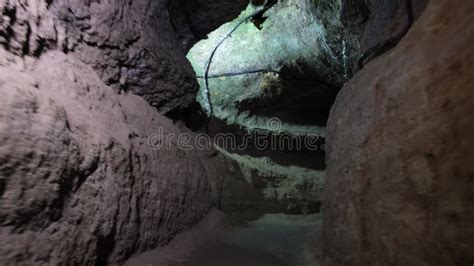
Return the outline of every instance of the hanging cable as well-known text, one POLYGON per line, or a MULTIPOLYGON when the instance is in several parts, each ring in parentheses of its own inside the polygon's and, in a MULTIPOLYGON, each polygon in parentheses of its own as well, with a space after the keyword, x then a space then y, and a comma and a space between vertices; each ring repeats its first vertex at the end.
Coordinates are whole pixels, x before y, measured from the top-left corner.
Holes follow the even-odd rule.
POLYGON ((250 19, 261 15, 276 4, 278 0, 269 0, 264 6, 264 7, 256 11, 235 25, 233 29, 218 43, 211 53, 208 60, 206 62, 204 74, 205 92, 207 100, 209 107, 209 116, 212 116, 214 110, 211 98, 209 87, 209 72, 212 61, 216 53, 219 48, 239 27, 250 19))

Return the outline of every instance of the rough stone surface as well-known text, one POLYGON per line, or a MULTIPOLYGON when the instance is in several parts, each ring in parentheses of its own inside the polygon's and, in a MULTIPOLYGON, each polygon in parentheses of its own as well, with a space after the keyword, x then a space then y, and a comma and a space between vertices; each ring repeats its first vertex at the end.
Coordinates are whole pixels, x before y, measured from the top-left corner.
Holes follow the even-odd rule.
POLYGON ((230 220, 235 221, 248 221, 260 217, 263 213, 275 211, 279 209, 275 202, 271 203, 266 201, 262 193, 245 179, 244 174, 236 163, 228 159, 222 155, 216 155, 204 161, 204 166, 211 182, 213 195, 213 200, 216 207, 223 211, 230 220))
POLYGON ((241 212, 248 210, 262 213, 278 213, 303 214, 316 213, 320 211, 322 188, 324 181, 325 171, 310 169, 293 165, 281 165, 267 157, 256 157, 228 152, 220 148, 217 150, 223 155, 226 160, 229 160, 221 170, 225 177, 221 182, 218 178, 211 178, 222 185, 224 193, 218 198, 228 206, 224 206, 223 210, 227 213, 227 209, 234 213, 237 211, 231 206, 240 204, 243 208, 237 210, 241 212), (242 191, 244 187, 248 192, 242 191), (245 195, 239 197, 239 194, 245 195), (244 205, 239 203, 243 201, 244 205))
POLYGON ((394 47, 406 33, 412 25, 416 18, 420 16, 424 9, 428 0, 343 0, 341 11, 341 19, 347 31, 356 35, 359 41, 359 49, 360 59, 354 70, 356 71, 363 67, 366 63, 390 49, 394 47))
POLYGON ((344 33, 344 27, 339 19, 340 1, 310 1, 304 0, 292 1, 279 1, 262 15, 245 20, 263 7, 250 4, 238 18, 221 26, 206 39, 199 42, 189 51, 188 56, 199 78, 200 88, 198 100, 207 112, 231 125, 239 125, 250 130, 267 128, 267 122, 276 116, 283 122, 281 131, 324 134, 324 127, 330 107, 340 87, 353 74, 350 73, 355 57, 356 39, 344 33), (208 93, 204 80, 206 65, 216 46, 237 26, 239 27, 222 44, 213 56, 209 70, 208 93))
POLYGON ((185 49, 181 48, 180 39, 196 39, 192 33, 181 33, 177 35, 175 31, 199 25, 200 32, 204 34, 213 29, 215 23, 222 23, 239 13, 241 2, 224 0, 214 4, 207 1, 188 0, 190 1, 144 0, 133 1, 121 0, 117 1, 47 0, 0 0, 0 44, 10 51, 18 55, 31 55, 38 56, 50 49, 58 49, 72 54, 93 68, 105 82, 117 91, 130 91, 145 98, 149 103, 163 113, 186 107, 193 102, 198 88, 193 70, 185 56, 185 49), (196 18, 186 19, 189 15, 189 9, 172 8, 171 3, 185 5, 189 5, 201 13, 193 13, 196 18), (222 3, 222 11, 212 8, 222 3), (203 23, 201 18, 206 18, 207 23, 203 23), (184 19, 172 19, 179 16, 184 19))
POLYGON ((474 89, 474 50, 472 45, 474 41, 474 2, 459 0, 432 0, 425 12, 409 33, 395 49, 370 63, 343 88, 331 113, 328 129, 327 159, 328 165, 323 207, 322 250, 321 265, 471 265, 474 261, 474 164, 474 89))
POLYGON ((118 95, 110 88, 105 85, 89 66, 61 52, 47 52, 37 61, 14 56, 0 48, 0 157, 0 239, 3 244, 0 248, 0 265, 59 265, 67 263, 73 265, 101 265, 107 262, 114 265, 141 251, 165 244, 177 233, 191 226, 207 213, 211 206, 211 188, 199 159, 193 152, 183 151, 172 145, 167 149, 154 150, 148 144, 147 137, 163 128, 164 134, 179 133, 170 121, 160 115, 141 98, 130 94, 118 95))
POLYGON ((230 21, 236 17, 247 5, 249 1, 245 0, 182 0, 180 1, 170 1, 170 12, 172 20, 172 24, 182 47, 187 51, 197 42, 202 39, 206 38, 207 33, 211 32, 220 26, 225 22, 230 21))
POLYGON ((207 112, 231 125, 239 125, 249 129, 264 128, 269 119, 276 117, 283 121, 282 130, 292 132, 316 132, 323 136, 329 110, 340 87, 369 61, 394 47, 406 33, 425 6, 427 0, 383 0, 377 1, 355 0, 333 1, 320 0, 316 1, 299 0, 295 1, 283 0, 274 5, 261 16, 245 21, 224 41, 214 55, 209 68, 207 87, 204 79, 207 63, 216 46, 242 21, 261 7, 250 4, 247 9, 237 19, 222 26, 209 35, 209 39, 200 41, 187 54, 199 78, 200 88, 198 100, 207 112))

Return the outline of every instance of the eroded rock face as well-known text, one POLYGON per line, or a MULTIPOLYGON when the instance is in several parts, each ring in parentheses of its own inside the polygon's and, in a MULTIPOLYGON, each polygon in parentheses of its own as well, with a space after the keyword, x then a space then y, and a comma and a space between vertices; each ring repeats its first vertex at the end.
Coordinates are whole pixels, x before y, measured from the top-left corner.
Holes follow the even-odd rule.
POLYGON ((166 6, 166 1, 152 1, 148 0, 132 1, 81 1, 77 0, 57 1, 1 1, 0 7, 3 17, 0 27, 0 35, 4 38, 0 41, 7 50, 18 55, 32 55, 39 56, 47 50, 56 49, 72 54, 93 68, 105 82, 117 91, 130 91, 143 97, 152 105, 164 113, 175 108, 183 108, 193 101, 197 88, 192 69, 184 56, 184 52, 179 48, 166 6))
POLYGON ((321 190, 325 172, 296 166, 279 165, 267 157, 260 157, 244 156, 217 148, 218 154, 204 161, 205 168, 213 187, 213 197, 216 206, 225 213, 230 220, 239 221, 251 221, 267 213, 306 214, 319 213, 321 203, 321 190))
POLYGON ((473 167, 474 153, 474 91, 472 87, 474 66, 474 27, 472 23, 474 11, 474 2, 458 0, 439 0, 430 2, 425 12, 409 33, 395 49, 370 63, 343 88, 331 113, 328 130, 327 158, 328 165, 323 208, 324 219, 322 231, 323 251, 322 265, 470 265, 474 260, 474 228, 473 167))
POLYGON ((204 170, 196 154, 179 150, 175 144, 166 149, 154 150, 147 140, 150 135, 163 129, 164 134, 179 133, 169 120, 161 116, 141 98, 130 94, 118 95, 111 89, 105 86, 92 69, 81 62, 60 52, 47 52, 39 61, 23 66, 14 60, 21 60, 0 49, 0 90, 2 94, 0 101, 0 237, 5 244, 0 247, 1 264, 55 265, 64 263, 86 265, 108 263, 117 264, 135 253, 167 243, 177 233, 191 226, 207 213, 211 206, 210 186, 204 170))
POLYGON ((200 41, 189 51, 188 56, 199 78, 200 88, 198 100, 207 112, 231 125, 237 124, 250 130, 257 128, 264 128, 267 121, 276 116, 284 122, 284 130, 292 132, 317 132, 323 136, 329 110, 340 88, 348 80, 369 61, 394 47, 406 33, 424 9, 427 0, 381 0, 376 1, 356 0, 328 1, 324 0, 314 1, 301 0, 293 1, 283 0, 278 2, 261 15, 242 22, 262 6, 251 5, 237 19, 222 26, 209 35, 209 39, 200 41), (208 73, 208 85, 205 81, 206 66, 211 54, 218 45, 237 25, 240 25, 218 48, 212 58, 208 73))
MULTIPOLYGON (((172 17, 182 11, 171 9, 169 0, 112 1, 44 0, 0 0, 0 144, 0 238, 5 244, 0 249, 0 264, 74 264, 85 265, 110 263, 117 264, 138 252, 165 244, 177 233, 197 222, 212 206, 211 187, 200 161, 202 154, 179 150, 174 142, 168 150, 153 150, 147 142, 152 133, 178 134, 179 130, 157 112, 167 113, 185 107, 194 100, 197 88, 194 72, 186 58, 175 31, 178 25, 171 23, 172 17), (147 102, 128 92, 142 96, 147 102)), ((219 1, 224 5, 233 7, 232 12, 226 11, 229 17, 238 7, 229 1, 219 1)), ((209 19, 209 26, 226 17, 216 16, 209 19)))
POLYGON ((207 33, 213 31, 224 23, 233 19, 245 8, 249 1, 247 0, 184 0, 176 1, 169 1, 172 22, 180 43, 185 51, 187 51, 197 42, 202 39, 206 38, 207 33))
POLYGON ((359 51, 360 57, 357 63, 354 67, 354 71, 358 71, 369 61, 393 48, 405 35, 415 21, 421 14, 426 6, 428 0, 352 0, 343 0, 341 11, 341 20, 348 32, 354 33, 359 41, 359 51))
MULTIPOLYGON (((332 1, 280 0, 259 16, 250 17, 261 8, 262 1, 253 1, 238 18, 222 26, 198 43, 189 51, 188 56, 198 76, 200 85, 198 100, 204 110, 215 120, 234 128, 217 127, 219 132, 232 132, 235 136, 238 131, 256 132, 260 131, 264 134, 292 136, 303 139, 316 135, 322 144, 326 134, 325 129, 329 111, 340 88, 358 70, 359 58, 364 62, 392 47, 406 34, 414 19, 412 2, 422 2, 418 0, 388 1, 332 1), (210 66, 206 65, 211 57, 210 66)), ((319 162, 318 157, 325 152, 322 148, 315 152, 306 153, 301 150, 270 149, 256 156, 248 157, 253 147, 247 147, 240 155, 231 153, 231 159, 238 162, 246 171, 250 183, 258 184, 267 198, 289 201, 287 212, 300 213, 319 211, 321 185, 324 180, 324 166, 316 171, 294 163, 281 165, 271 161, 278 152, 285 153, 284 158, 290 158, 295 154, 303 154, 314 165, 319 162)))
POLYGON ((280 131, 305 134, 309 132, 324 135, 324 127, 330 107, 340 87, 352 74, 351 69, 355 59, 356 39, 349 34, 344 34, 344 27, 339 19, 340 1, 308 1, 304 0, 292 1, 279 1, 259 16, 248 18, 260 10, 262 6, 250 4, 238 18, 220 27, 209 35, 209 39, 200 41, 189 51, 188 56, 199 78, 200 90, 197 99, 209 114, 231 125, 238 125, 251 131, 255 129, 266 129, 268 121, 277 116, 283 123, 280 131), (210 66, 207 72, 207 63, 213 54, 210 66), (205 76, 208 71, 208 85, 206 87, 205 76), (226 38, 231 31, 231 36, 226 38))
POLYGON ((57 0, 56 1, 38 0, 19 1, 15 0, 1 0, 0 5, 0 42, 7 50, 18 55, 30 55, 39 56, 47 50, 56 49, 72 54, 88 65, 92 66, 106 84, 118 91, 130 91, 145 98, 149 103, 163 113, 186 107, 193 102, 198 88, 193 70, 186 58, 179 39, 188 39, 197 40, 192 32, 180 32, 178 37, 176 31, 198 26, 204 37, 217 23, 222 23, 238 14, 243 1, 221 1, 217 3, 190 1, 178 1, 173 3, 192 7, 201 13, 192 13, 199 18, 206 18, 207 24, 196 18, 186 19, 190 10, 173 8, 168 0, 108 1, 57 0), (213 10, 222 10, 211 15, 213 10), (212 9, 216 5, 223 9, 212 9), (184 19, 173 19, 178 16, 184 19))

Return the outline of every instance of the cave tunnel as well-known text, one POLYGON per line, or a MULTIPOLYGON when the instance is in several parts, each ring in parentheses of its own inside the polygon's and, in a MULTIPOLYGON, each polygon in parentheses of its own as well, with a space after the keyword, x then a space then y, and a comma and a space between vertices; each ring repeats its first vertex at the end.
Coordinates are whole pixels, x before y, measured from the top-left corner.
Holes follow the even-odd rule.
POLYGON ((435 265, 474 266, 474 45, 474 1, 458 0, 118 0, 0 0, 0 265, 255 266, 435 265))

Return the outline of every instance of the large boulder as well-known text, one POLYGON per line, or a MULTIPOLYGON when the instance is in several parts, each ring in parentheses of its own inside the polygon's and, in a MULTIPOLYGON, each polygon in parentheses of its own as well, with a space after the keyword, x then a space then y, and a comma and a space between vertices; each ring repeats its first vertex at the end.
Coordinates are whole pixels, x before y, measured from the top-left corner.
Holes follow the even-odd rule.
POLYGON ((327 160, 328 165, 323 206, 322 251, 321 265, 471 265, 474 260, 474 200, 473 196, 474 186, 474 92, 473 88, 474 58, 474 23, 474 2, 459 0, 432 0, 429 4, 425 13, 396 48, 370 63, 342 89, 332 110, 328 127, 327 160))
POLYGON ((82 265, 118 264, 134 254, 167 243, 177 233, 193 225, 211 209, 211 187, 197 154, 179 149, 177 143, 171 143, 161 149, 156 149, 159 142, 154 134, 180 134, 179 130, 173 126, 172 122, 160 115, 141 98, 130 94, 117 95, 112 89, 106 86, 89 66, 61 52, 47 52, 37 61, 28 58, 22 59, 0 49, 0 173, 0 238, 4 244, 0 248, 0 265, 59 265, 63 264, 82 265))

